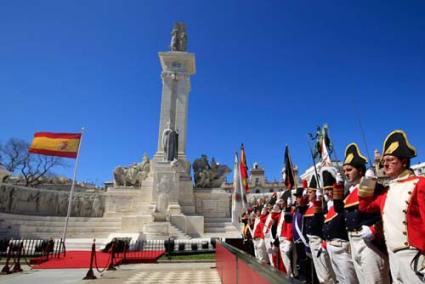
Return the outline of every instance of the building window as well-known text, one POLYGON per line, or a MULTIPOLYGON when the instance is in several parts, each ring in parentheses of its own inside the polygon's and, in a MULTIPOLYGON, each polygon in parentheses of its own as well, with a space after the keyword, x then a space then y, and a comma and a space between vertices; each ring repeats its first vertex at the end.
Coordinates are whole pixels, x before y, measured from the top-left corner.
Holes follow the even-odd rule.
POLYGON ((255 178, 255 185, 258 185, 259 183, 259 178, 255 178))
POLYGON ((260 191, 261 190, 257 189, 256 188, 255 193, 260 193, 260 191))

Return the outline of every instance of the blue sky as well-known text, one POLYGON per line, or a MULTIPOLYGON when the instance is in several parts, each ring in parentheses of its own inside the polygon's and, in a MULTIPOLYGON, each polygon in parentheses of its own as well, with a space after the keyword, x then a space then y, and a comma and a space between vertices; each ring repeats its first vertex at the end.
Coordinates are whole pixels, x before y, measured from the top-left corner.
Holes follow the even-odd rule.
MULTIPOLYGON (((192 90, 190 95, 187 154, 191 161, 204 153, 232 167, 234 153, 244 142, 249 165, 257 161, 265 168, 268 179, 280 178, 285 144, 289 145, 293 161, 302 171, 311 165, 307 144, 307 133, 315 130, 316 125, 328 123, 338 157, 342 157, 346 144, 357 141, 366 155, 359 125, 360 117, 371 153, 376 148, 381 149, 384 138, 392 129, 403 128, 419 152, 414 163, 425 160, 425 138, 423 123, 425 83, 425 1, 326 1, 272 1, 10 1, 0 0, 0 90, 2 122, 0 126, 0 143, 14 136, 30 141, 35 131, 76 132, 84 125, 87 130, 81 153, 81 161, 78 178, 99 183, 112 179, 113 167, 141 160, 145 151, 151 156, 156 152, 161 92, 160 66, 157 52, 169 50, 170 34, 174 22, 183 21, 188 25, 189 51, 195 53, 197 72, 192 78, 192 90)), ((72 167, 56 171, 71 176, 72 167)))

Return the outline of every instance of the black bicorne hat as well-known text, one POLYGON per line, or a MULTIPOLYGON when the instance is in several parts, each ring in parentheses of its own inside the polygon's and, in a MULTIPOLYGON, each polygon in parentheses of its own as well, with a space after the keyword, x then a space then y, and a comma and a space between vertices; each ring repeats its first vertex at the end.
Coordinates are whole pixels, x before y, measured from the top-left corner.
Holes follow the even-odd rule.
POLYGON ((331 170, 323 169, 321 174, 322 174, 323 187, 324 189, 333 188, 333 186, 336 182, 336 179, 334 174, 331 170))
POLYGON ((318 188, 317 183, 316 176, 314 175, 313 174, 308 185, 308 189, 310 189, 317 190, 317 186, 318 188))
POLYGON ((384 142, 383 149, 383 156, 388 155, 395 156, 401 158, 406 158, 410 159, 411 158, 416 157, 416 149, 408 142, 407 136, 405 132, 401 130, 393 130, 387 137, 384 142))
POLYGON ((367 162, 367 158, 361 153, 357 144, 356 143, 352 143, 347 146, 347 147, 345 151, 345 157, 343 165, 350 165, 354 167, 359 167, 364 166, 367 162))
POLYGON ((304 188, 303 187, 299 187, 294 191, 293 195, 296 196, 302 196, 304 191, 304 188))

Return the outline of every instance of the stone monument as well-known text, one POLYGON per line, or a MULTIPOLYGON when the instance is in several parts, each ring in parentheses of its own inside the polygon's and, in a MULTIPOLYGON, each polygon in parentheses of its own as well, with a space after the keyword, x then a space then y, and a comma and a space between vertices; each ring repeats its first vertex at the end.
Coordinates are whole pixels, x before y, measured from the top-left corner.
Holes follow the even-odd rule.
POLYGON ((190 76, 195 73, 195 55, 187 52, 187 37, 185 24, 177 23, 172 30, 171 51, 159 53, 162 70, 161 76, 163 85, 160 120, 158 136, 157 151, 152 161, 152 171, 153 181, 151 210, 155 222, 169 221, 181 229, 183 223, 185 228, 187 224, 196 219, 198 226, 203 228, 203 221, 202 216, 194 216, 195 210, 192 180, 190 174, 190 163, 186 157, 187 122, 190 86, 190 76))
POLYGON ((172 226, 176 227, 188 235, 195 236, 202 235, 204 228, 204 221, 203 216, 195 216, 195 206, 192 179, 190 173, 191 166, 186 157, 186 150, 188 107, 190 87, 190 76, 195 73, 195 55, 187 52, 187 37, 185 24, 177 23, 172 30, 170 51, 158 53, 162 69, 161 77, 163 85, 157 146, 157 151, 150 161, 146 156, 142 163, 126 167, 117 167, 114 172, 114 187, 108 190, 109 198, 106 202, 105 215, 110 216, 121 215, 123 232, 142 232, 146 238, 162 238, 171 236, 169 231, 172 226))
POLYGON ((155 161, 159 158, 164 159, 165 155, 163 141, 164 136, 171 132, 178 132, 178 139, 177 144, 178 148, 177 159, 186 159, 186 155, 187 121, 189 94, 191 87, 190 80, 190 76, 195 73, 195 58, 194 54, 186 52, 187 40, 185 24, 177 23, 174 28, 172 34, 171 51, 167 52, 160 52, 159 54, 162 70, 161 74, 163 86, 161 105, 161 110, 157 152, 155 155, 155 161))

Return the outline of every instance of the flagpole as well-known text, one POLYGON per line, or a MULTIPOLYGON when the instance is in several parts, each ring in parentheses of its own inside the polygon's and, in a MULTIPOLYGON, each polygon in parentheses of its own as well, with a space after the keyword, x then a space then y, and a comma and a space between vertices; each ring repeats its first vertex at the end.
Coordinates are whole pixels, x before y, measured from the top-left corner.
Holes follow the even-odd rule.
POLYGON ((74 169, 73 178, 70 192, 68 205, 67 214, 65 221, 63 236, 63 243, 65 244, 66 237, 68 226, 69 219, 71 214, 71 209, 73 193, 75 188, 75 184, 79 160, 80 150, 83 138, 84 130, 84 128, 81 128, 81 135, 77 153, 76 162, 75 160, 74 169))
POLYGON ((239 195, 240 188, 239 183, 240 185, 239 174, 239 164, 238 157, 237 153, 235 153, 234 162, 233 184, 232 201, 232 223, 236 226, 234 227, 238 227, 241 208, 240 207, 240 201, 237 200, 237 196, 239 195))

